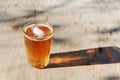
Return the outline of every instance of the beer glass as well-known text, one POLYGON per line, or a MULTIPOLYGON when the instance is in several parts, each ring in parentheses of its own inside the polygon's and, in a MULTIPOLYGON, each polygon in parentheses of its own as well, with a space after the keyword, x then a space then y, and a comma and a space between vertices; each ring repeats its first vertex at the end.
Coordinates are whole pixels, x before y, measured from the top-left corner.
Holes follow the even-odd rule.
POLYGON ((53 27, 49 24, 44 22, 38 21, 30 21, 29 23, 25 25, 23 29, 24 35, 24 40, 26 48, 26 50, 28 61, 33 67, 38 68, 43 68, 47 66, 49 62, 50 58, 49 60, 50 56, 50 51, 52 40, 53 34, 54 30, 53 32, 53 27))

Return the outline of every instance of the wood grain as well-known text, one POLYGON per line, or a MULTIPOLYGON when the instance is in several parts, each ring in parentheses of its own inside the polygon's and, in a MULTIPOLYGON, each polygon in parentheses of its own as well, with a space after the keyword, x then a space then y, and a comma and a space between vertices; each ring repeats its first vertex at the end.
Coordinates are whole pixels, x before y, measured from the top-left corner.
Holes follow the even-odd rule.
MULTIPOLYGON (((37 19, 45 21, 52 24, 53 25, 55 29, 55 33, 53 41, 52 49, 51 50, 51 54, 56 53, 60 54, 59 53, 75 51, 100 47, 113 46, 120 47, 120 1, 118 0, 58 0, 28 0, 22 0, 24 1, 18 0, 0 0, 0 80, 119 80, 120 78, 120 63, 107 64, 93 65, 87 66, 85 65, 81 66, 77 66, 53 68, 49 68, 43 69, 41 70, 30 67, 27 62, 25 50, 24 45, 22 28, 26 21, 33 20, 37 19)), ((113 58, 109 54, 113 51, 109 52, 106 48, 107 53, 109 59, 113 58)), ((89 54, 95 51, 91 50, 87 52, 89 53, 89 54)), ((114 58, 111 60, 114 62, 114 58)), ((98 58, 101 62, 101 57, 100 59, 98 58)), ((116 55, 113 57, 117 57, 116 55)), ((106 59, 105 57, 102 59, 106 59)), ((73 59, 74 61, 74 58, 70 58, 73 59)))

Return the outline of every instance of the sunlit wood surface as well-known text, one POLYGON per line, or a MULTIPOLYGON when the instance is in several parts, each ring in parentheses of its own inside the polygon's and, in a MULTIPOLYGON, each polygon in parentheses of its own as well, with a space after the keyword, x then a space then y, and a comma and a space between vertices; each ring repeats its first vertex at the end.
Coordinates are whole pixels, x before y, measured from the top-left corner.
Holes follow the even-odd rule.
MULTIPOLYGON (((120 78, 120 64, 119 62, 115 63, 114 58, 112 58, 112 55, 108 55, 109 58, 112 59, 113 63, 111 64, 107 64, 91 63, 97 65, 80 65, 74 66, 58 67, 46 68, 41 70, 30 67, 27 62, 25 49, 24 45, 22 28, 27 21, 37 19, 45 21, 53 25, 55 32, 54 38, 53 39, 53 43, 51 51, 51 54, 54 55, 54 53, 59 54, 59 53, 83 50, 92 48, 93 50, 88 50, 86 55, 90 55, 89 58, 94 54, 91 54, 95 51, 93 48, 102 47, 113 46, 120 47, 120 1, 118 0, 0 0, 0 80, 119 80, 120 78)), ((86 59, 86 56, 81 57, 77 56, 76 58, 71 56, 70 58, 65 58, 66 61, 73 60, 73 61, 80 58, 83 59, 81 60, 86 59)), ((59 63, 60 61, 64 61, 64 57, 63 59, 57 60, 55 58, 56 63, 59 63)), ((55 62, 54 61, 54 56, 52 56, 53 58, 52 57, 51 63, 55 62)), ((101 56, 97 56, 100 57, 100 61, 101 60, 101 56)), ((103 59, 107 59, 104 56, 103 59)), ((109 52, 110 54, 109 50, 105 50, 109 52)))

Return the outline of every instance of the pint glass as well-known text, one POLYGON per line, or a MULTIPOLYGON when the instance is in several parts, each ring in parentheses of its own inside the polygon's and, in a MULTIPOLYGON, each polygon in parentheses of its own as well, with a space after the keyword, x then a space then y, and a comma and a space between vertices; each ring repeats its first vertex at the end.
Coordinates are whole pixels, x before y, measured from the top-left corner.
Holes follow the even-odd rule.
POLYGON ((26 50, 28 61, 33 67, 38 68, 43 68, 48 65, 50 56, 50 50, 52 41, 53 31, 53 27, 49 24, 44 22, 36 21, 32 21, 30 22, 24 26, 23 30, 24 34, 24 40, 26 48, 26 50))

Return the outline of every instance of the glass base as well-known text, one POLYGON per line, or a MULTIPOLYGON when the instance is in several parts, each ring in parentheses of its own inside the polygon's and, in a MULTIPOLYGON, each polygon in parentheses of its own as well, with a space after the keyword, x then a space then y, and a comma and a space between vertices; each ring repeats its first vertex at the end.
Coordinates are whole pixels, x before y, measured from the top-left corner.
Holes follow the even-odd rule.
POLYGON ((32 67, 36 68, 41 69, 45 67, 49 64, 49 59, 43 60, 45 61, 37 60, 29 59, 29 62, 32 67))

